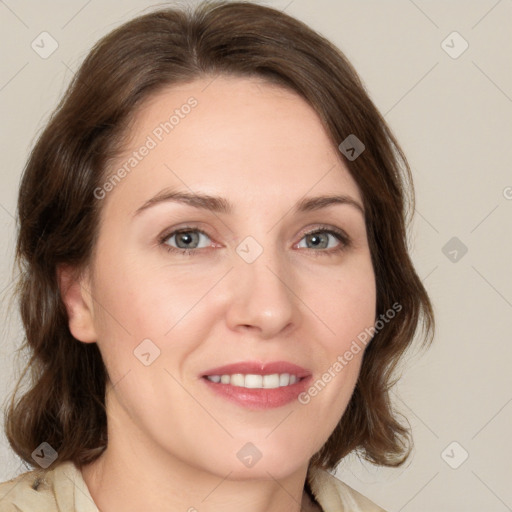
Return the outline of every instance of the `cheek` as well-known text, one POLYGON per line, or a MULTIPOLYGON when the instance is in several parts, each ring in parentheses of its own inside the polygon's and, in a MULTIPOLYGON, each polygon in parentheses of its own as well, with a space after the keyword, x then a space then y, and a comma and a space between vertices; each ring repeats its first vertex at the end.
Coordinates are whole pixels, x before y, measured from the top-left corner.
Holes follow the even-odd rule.
POLYGON ((118 259, 115 265, 101 264, 97 266, 95 278, 97 285, 93 289, 95 312, 95 325, 100 349, 113 383, 129 371, 140 372, 141 366, 135 355, 144 347, 149 348, 149 352, 157 354, 156 366, 172 367, 180 364, 181 360, 204 339, 208 332, 211 320, 219 317, 213 313, 208 293, 223 274, 206 268, 201 272, 192 273, 182 265, 153 266, 132 256, 123 260, 118 259), (172 346, 172 354, 167 350, 172 346))
POLYGON ((106 328, 110 328, 145 336, 162 337, 187 315, 198 301, 216 283, 211 271, 203 276, 177 265, 165 267, 152 267, 143 261, 139 263, 133 258, 131 261, 119 261, 114 269, 98 272, 98 283, 102 283, 96 290, 98 302, 103 302, 98 311, 101 324, 106 328))
POLYGON ((374 325, 376 317, 376 290, 374 274, 369 256, 340 269, 334 278, 323 280, 323 288, 309 286, 308 293, 310 303, 323 323, 319 327, 328 334, 316 338, 318 342, 318 349, 321 371, 303 396, 298 401, 304 405, 309 404, 324 408, 333 428, 346 407, 357 381, 365 349, 371 337, 367 334, 374 325))
POLYGON ((374 325, 376 314, 376 290, 374 273, 370 258, 361 258, 358 262, 340 269, 336 276, 323 280, 324 285, 322 288, 313 286, 310 282, 308 294, 311 298, 311 304, 315 304, 316 313, 323 321, 329 333, 324 339, 326 348, 331 352, 331 358, 335 352, 344 351, 359 334, 369 327, 374 325))

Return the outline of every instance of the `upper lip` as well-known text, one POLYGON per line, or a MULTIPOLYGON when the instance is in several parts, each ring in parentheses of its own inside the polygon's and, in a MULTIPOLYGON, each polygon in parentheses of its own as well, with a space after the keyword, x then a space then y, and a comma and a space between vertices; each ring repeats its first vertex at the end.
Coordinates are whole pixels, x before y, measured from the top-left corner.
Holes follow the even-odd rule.
POLYGON ((202 374, 203 377, 214 375, 250 374, 261 375, 282 374, 286 373, 295 375, 300 378, 306 377, 312 374, 311 372, 297 365, 284 361, 265 362, 267 363, 253 361, 242 361, 210 369, 202 374))

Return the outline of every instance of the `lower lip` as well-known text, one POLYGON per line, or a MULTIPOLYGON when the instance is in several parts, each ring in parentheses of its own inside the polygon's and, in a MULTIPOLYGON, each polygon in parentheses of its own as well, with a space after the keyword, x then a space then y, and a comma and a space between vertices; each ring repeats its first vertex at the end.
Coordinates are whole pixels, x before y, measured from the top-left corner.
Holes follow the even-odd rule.
POLYGON ((213 382, 204 377, 202 379, 209 387, 212 391, 229 400, 243 407, 253 409, 270 409, 284 406, 298 399, 299 394, 305 391, 311 378, 310 376, 302 379, 292 385, 276 388, 269 389, 259 388, 248 388, 213 382))

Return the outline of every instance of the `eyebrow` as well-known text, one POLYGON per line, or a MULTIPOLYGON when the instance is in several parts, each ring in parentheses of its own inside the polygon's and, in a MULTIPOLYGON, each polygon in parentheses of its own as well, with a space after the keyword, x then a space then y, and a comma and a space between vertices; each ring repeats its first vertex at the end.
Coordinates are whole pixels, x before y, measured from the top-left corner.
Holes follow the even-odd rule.
MULTIPOLYGON (((233 212, 234 208, 232 204, 226 199, 222 197, 207 194, 195 193, 165 189, 160 192, 140 206, 134 213, 135 216, 152 207, 163 203, 174 202, 185 204, 200 209, 211 211, 217 213, 229 214, 233 212)), ((293 213, 298 213, 315 211, 323 209, 333 205, 348 205, 357 209, 364 217, 365 213, 363 206, 356 200, 350 196, 344 195, 322 195, 317 197, 305 198, 298 201, 293 208, 293 213)))

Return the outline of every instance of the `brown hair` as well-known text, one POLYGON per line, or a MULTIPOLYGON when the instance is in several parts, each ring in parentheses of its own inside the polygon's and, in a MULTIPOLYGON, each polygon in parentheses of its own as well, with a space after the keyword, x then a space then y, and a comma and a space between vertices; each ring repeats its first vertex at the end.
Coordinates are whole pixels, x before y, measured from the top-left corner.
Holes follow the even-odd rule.
POLYGON ((204 77, 222 74, 261 77, 297 92, 315 109, 336 147, 352 133, 365 144, 365 151, 353 161, 340 154, 362 193, 366 214, 366 225, 377 287, 376 315, 385 314, 397 301, 403 309, 377 333, 367 347, 357 384, 347 409, 326 443, 311 459, 310 464, 333 470, 343 457, 354 450, 374 464, 396 466, 406 460, 411 448, 410 430, 399 422, 388 396, 397 366, 422 320, 425 347, 434 333, 434 318, 429 298, 413 267, 407 248, 406 225, 415 201, 409 165, 390 130, 368 96, 354 69, 340 50, 303 23, 275 9, 250 3, 221 1, 203 3, 193 11, 168 9, 146 14, 123 25, 100 40, 86 58, 29 156, 20 187, 18 207, 19 232, 16 259, 21 272, 17 290, 30 360, 24 373, 31 369, 31 387, 18 398, 19 382, 7 413, 5 427, 8 439, 15 452, 32 465, 31 452, 44 440, 59 452, 59 462, 71 460, 80 466, 97 458, 106 447, 107 435, 104 396, 108 376, 96 344, 78 342, 69 331, 67 313, 60 294, 56 269, 64 263, 81 271, 91 260, 97 235, 101 202, 94 197, 94 190, 104 182, 107 164, 118 152, 134 114, 143 101, 162 88, 204 77))

